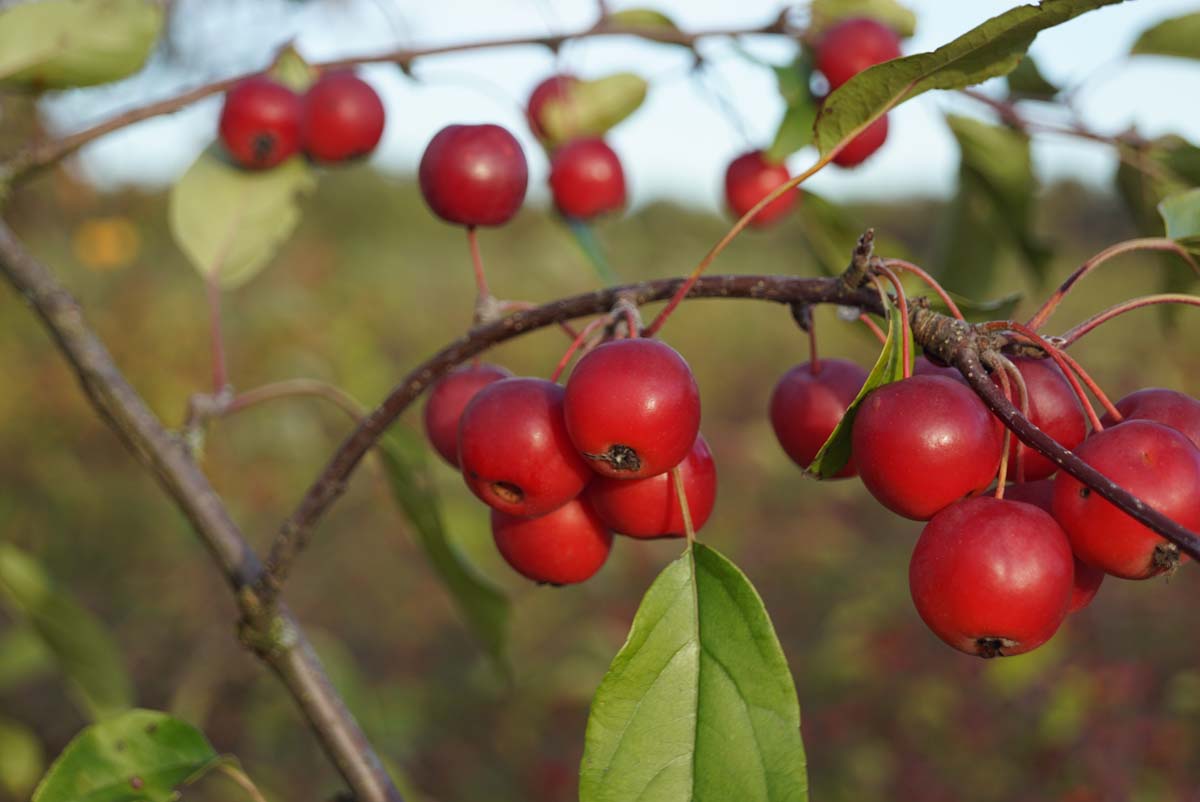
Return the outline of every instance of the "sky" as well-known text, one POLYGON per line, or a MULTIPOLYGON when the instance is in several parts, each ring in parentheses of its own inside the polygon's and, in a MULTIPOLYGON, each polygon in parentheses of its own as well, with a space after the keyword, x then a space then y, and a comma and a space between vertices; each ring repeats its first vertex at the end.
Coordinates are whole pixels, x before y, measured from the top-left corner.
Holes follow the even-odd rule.
MULTIPOLYGON (((625 165, 633 207, 664 198, 700 208, 719 208, 724 167, 741 152, 769 144, 783 110, 771 71, 739 54, 727 39, 705 40, 700 47, 710 64, 703 80, 690 73, 690 54, 682 48, 617 37, 570 42, 556 55, 536 45, 433 56, 415 62, 415 80, 392 65, 369 65, 360 73, 378 89, 387 109, 387 128, 371 163, 382 172, 412 174, 427 141, 450 123, 493 122, 507 126, 523 143, 530 162, 530 198, 545 202, 546 159, 523 122, 522 109, 531 87, 558 69, 587 78, 630 69, 652 83, 645 105, 607 137, 625 165)), ((313 0, 300 4, 286 0, 178 0, 171 32, 172 60, 156 59, 139 75, 110 86, 64 92, 43 102, 44 117, 55 131, 74 130, 120 110, 212 80, 265 66, 277 47, 290 40, 310 61, 514 35, 539 35, 584 27, 595 19, 595 0, 313 0)), ((1081 120, 1093 130, 1113 133, 1135 125, 1145 136, 1173 133, 1200 138, 1200 62, 1126 54, 1139 33, 1157 21, 1200 10, 1200 0, 1127 0, 1041 33, 1030 51, 1049 80, 1072 89, 1081 120)), ((858 169, 827 168, 808 182, 811 189, 838 200, 951 194, 956 182, 958 149, 943 120, 946 111, 988 117, 983 106, 954 92, 930 92, 893 111, 887 145, 858 169)), ((75 165, 100 187, 163 187, 175 180, 214 138, 221 100, 215 97, 175 114, 141 123, 88 146, 75 165)), ((685 30, 756 26, 776 18, 784 4, 764 0, 614 0, 610 8, 652 7, 668 14, 685 30)), ((907 4, 918 14, 917 34, 903 45, 906 55, 932 49, 1018 3, 995 0, 912 0, 907 4)), ((1034 139, 1035 168, 1044 179, 1072 178, 1097 186, 1106 185, 1117 165, 1109 147, 1072 138, 1045 136, 1034 139)), ((796 47, 781 37, 744 38, 744 47, 760 59, 786 64, 796 47)), ((794 173, 816 158, 810 148, 788 160, 794 173)), ((1063 123, 1065 116, 1043 107, 1037 118, 1063 123)), ((983 89, 1001 91, 995 80, 983 89)))

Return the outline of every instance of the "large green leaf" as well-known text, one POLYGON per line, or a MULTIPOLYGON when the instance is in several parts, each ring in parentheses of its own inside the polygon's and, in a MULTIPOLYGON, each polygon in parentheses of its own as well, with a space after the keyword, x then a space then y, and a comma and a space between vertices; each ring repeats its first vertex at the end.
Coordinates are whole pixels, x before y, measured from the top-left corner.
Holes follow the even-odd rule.
POLYGON ((1200 188, 1195 188, 1183 193, 1171 196, 1163 200, 1157 207, 1164 221, 1167 236, 1193 251, 1200 251, 1200 188))
POLYGON ((804 751, 800 733, 800 711, 790 671, 760 596, 739 569, 715 551, 697 543, 663 570, 646 594, 636 614, 628 640, 613 661, 592 702, 580 779, 580 802, 731 802, 803 802, 808 798, 804 751))
POLYGON ((0 599, 6 602, 17 616, 27 621, 43 640, 60 668, 69 681, 82 709, 96 720, 128 708, 132 705, 133 691, 121 653, 101 624, 93 615, 56 588, 39 565, 30 557, 9 544, 0 544, 0 599))
POLYGON ((128 76, 142 67, 157 40, 163 19, 162 4, 153 0, 44 0, 40 2, 17 4, 0 11, 0 84, 23 86, 35 89, 55 89, 102 84, 128 76))
MULTIPOLYGON (((1040 283, 1044 277, 1050 258, 1050 251, 1035 235, 1033 228, 1037 182, 1033 169, 1028 135, 1010 128, 988 125, 973 118, 951 115, 946 118, 960 147, 961 155, 960 178, 974 183, 990 202, 991 210, 984 221, 972 221, 975 225, 972 229, 958 232, 958 236, 976 236, 980 224, 994 227, 999 223, 1006 237, 1016 248, 1033 277, 1040 283)), ((955 281, 956 271, 975 269, 968 263, 945 264, 943 274, 950 288, 981 296, 989 287, 955 281)))
POLYGON ((820 478, 832 477, 845 466, 851 455, 852 429, 857 410, 864 398, 875 388, 903 378, 903 352, 902 319, 897 308, 884 295, 888 324, 888 332, 879 357, 859 393, 847 409, 840 421, 816 455, 806 471, 820 478))
POLYGON ((450 542, 446 533, 435 488, 429 474, 426 445, 409 430, 395 426, 381 439, 379 450, 394 497, 414 525, 419 543, 469 625, 491 655, 501 663, 504 659, 510 608, 507 598, 476 571, 450 542))
POLYGON ((935 233, 934 271, 939 281, 949 290, 969 297, 983 297, 990 291, 1002 257, 1008 244, 1001 227, 995 224, 993 199, 978 175, 974 172, 962 170, 959 176, 959 184, 955 195, 938 221, 935 233))
POLYGON ((803 51, 793 62, 787 65, 773 67, 776 77, 779 92, 785 103, 785 111, 773 141, 765 155, 767 160, 774 163, 783 162, 789 155, 812 143, 813 126, 817 113, 817 105, 811 94, 809 83, 812 67, 807 51, 803 51))
POLYGON ((176 242, 203 277, 216 277, 222 287, 234 288, 251 279, 271 261, 280 245, 291 235, 302 216, 298 200, 315 189, 316 179, 304 158, 295 157, 272 169, 259 171, 244 170, 229 163, 210 150, 202 154, 172 189, 169 198, 169 224, 176 242))
POLYGON ((1061 90, 1044 77, 1033 58, 1027 54, 1020 60, 1015 69, 1006 76, 1006 81, 1009 93, 1018 97, 1046 100, 1053 99, 1061 90))
POLYGON ((35 792, 31 802, 169 802, 178 798, 175 789, 214 764, 219 758, 202 733, 190 725, 161 712, 146 710, 132 710, 85 729, 71 741, 52 765, 35 792))
POLYGON ((578 136, 600 136, 632 114, 644 101, 648 86, 646 80, 633 73, 623 72, 592 80, 576 80, 568 83, 562 96, 551 98, 542 106, 539 121, 546 134, 547 144, 554 145, 578 136))
POLYGON ((1045 0, 1039 5, 1019 6, 987 21, 938 49, 886 62, 867 69, 831 93, 823 105, 816 122, 816 141, 823 156, 861 131, 872 121, 897 105, 929 90, 963 88, 1012 71, 1040 31, 1067 21, 1085 12, 1120 0, 1045 0))
POLYGON ((808 32, 810 36, 819 37, 824 30, 842 20, 850 18, 863 17, 874 19, 885 24, 902 37, 910 37, 915 33, 916 16, 910 9, 895 0, 811 0, 811 21, 808 32))
POLYGON ((1158 55, 1196 59, 1200 59, 1200 12, 1196 12, 1163 21, 1144 31, 1135 42, 1131 50, 1131 54, 1158 55))
POLYGON ((12 798, 26 799, 45 769, 45 757, 40 740, 35 733, 22 723, 0 716, 0 790, 12 798))

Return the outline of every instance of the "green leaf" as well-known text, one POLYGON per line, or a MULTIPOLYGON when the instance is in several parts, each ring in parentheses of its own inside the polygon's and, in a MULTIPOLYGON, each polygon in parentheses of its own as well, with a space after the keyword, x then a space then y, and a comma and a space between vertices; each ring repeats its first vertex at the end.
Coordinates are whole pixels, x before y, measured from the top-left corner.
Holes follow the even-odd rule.
POLYGON ((562 95, 551 98, 542 106, 540 122, 546 134, 548 145, 554 145, 578 136, 600 136, 629 116, 643 103, 648 87, 647 81, 636 74, 623 72, 592 80, 577 80, 569 83, 562 95))
POLYGON ((0 11, 0 84, 27 87, 35 90, 69 88, 107 83, 127 76, 142 68, 157 39, 163 22, 162 5, 154 0, 44 0, 14 5, 0 11))
POLYGON ((643 598, 626 642, 611 665, 591 704, 580 781, 580 802, 731 802, 803 802, 808 796, 799 707, 791 674, 761 598, 739 569, 714 550, 697 543, 664 569, 643 598))
POLYGON ((1003 232, 993 219, 995 212, 992 198, 979 176, 972 171, 960 170, 958 191, 937 223, 935 238, 934 274, 947 290, 970 296, 983 296, 989 292, 997 273, 1001 258, 1008 244, 1003 232))
POLYGON ((12 798, 26 799, 45 769, 45 757, 41 742, 33 731, 20 722, 0 716, 0 789, 12 798))
POLYGON ((24 625, 13 628, 0 636, 0 691, 4 690, 54 670, 54 658, 41 636, 30 626, 24 625))
POLYGON ((202 733, 190 725, 161 712, 146 710, 132 710, 118 716, 88 727, 74 738, 55 761, 33 795, 32 802, 168 802, 177 799, 175 789, 213 765, 219 758, 202 733))
POLYGON ((989 20, 936 50, 881 63, 862 72, 830 94, 823 105, 816 122, 816 141, 823 156, 859 133, 875 119, 901 103, 930 90, 963 88, 1012 71, 1040 31, 1067 21, 1084 12, 1122 0, 1045 0, 1039 5, 1019 6, 989 20))
POLYGON ((1135 42, 1131 50, 1133 55, 1157 55, 1196 59, 1200 59, 1200 11, 1163 21, 1144 31, 1135 42))
POLYGON ((608 15, 606 19, 612 25, 618 27, 649 29, 661 29, 678 30, 678 26, 669 16, 657 10, 642 8, 631 8, 614 12, 608 15))
POLYGON ((903 355, 902 320, 898 310, 886 295, 884 302, 886 308, 888 324, 888 332, 879 357, 859 393, 847 409, 837 426, 807 468, 807 472, 821 478, 830 478, 843 468, 851 456, 852 425, 859 406, 866 396, 877 387, 903 379, 903 355))
POLYGON ((489 654, 502 664, 504 659, 510 610, 507 598, 476 571, 450 542, 446 533, 437 496, 430 476, 426 445, 410 431, 394 425, 380 441, 379 450, 394 497, 414 526, 419 543, 474 633, 483 643, 489 654))
POLYGON ((846 266, 848 254, 852 253, 857 241, 867 227, 863 222, 843 207, 809 191, 804 191, 801 214, 794 216, 802 232, 804 244, 811 253, 822 273, 827 276, 841 275, 846 266))
POLYGON ((82 709, 95 720, 129 708, 132 704, 133 692, 121 653, 101 624, 93 615, 56 588, 38 564, 30 557, 11 545, 0 543, 0 598, 7 602, 14 614, 23 619, 37 632, 70 682, 82 709))
POLYGON ((1061 91, 1043 76, 1032 57, 1026 54, 1018 63, 1015 69, 1007 75, 1006 80, 1009 94, 1025 98, 1048 100, 1052 99, 1061 91))
POLYGON ((1195 188, 1183 193, 1166 198, 1157 207, 1164 221, 1167 237, 1175 240, 1192 251, 1200 251, 1200 188, 1195 188))
POLYGON ((301 213, 298 200, 315 189, 316 179, 304 158, 297 156, 272 169, 260 171, 245 170, 228 163, 211 150, 202 154, 171 190, 169 201, 169 224, 176 242, 203 277, 216 276, 222 288, 234 288, 248 281, 269 263, 282 243, 290 236, 299 221, 301 213))
POLYGON ((592 266, 601 282, 605 286, 613 286, 619 283, 619 279, 607 259, 599 243, 591 226, 587 221, 574 219, 565 219, 564 222, 572 234, 581 251, 592 266))
MULTIPOLYGON (((978 321, 995 319, 1004 320, 1011 319, 1013 311, 1022 299, 1022 293, 1016 292, 997 298, 980 301, 963 296, 953 292, 948 292, 966 319, 973 321, 978 321)), ((938 298, 930 299, 938 305, 938 298)))
MULTIPOLYGON (((1051 255, 1049 249, 1039 241, 1033 230, 1034 207, 1037 189, 1028 136, 1011 128, 988 125, 973 118, 949 115, 947 121, 960 147, 962 158, 959 178, 973 182, 990 202, 992 220, 972 221, 975 225, 970 229, 960 229, 960 235, 972 236, 978 233, 979 224, 994 226, 1000 223, 1007 238, 1016 248, 1033 278, 1039 283, 1044 279, 1051 255)), ((968 285, 955 281, 955 272, 974 269, 970 263, 945 264, 946 269, 942 274, 953 289, 964 291, 969 287, 973 294, 982 294, 989 286, 976 283, 968 285)))
POLYGON ((268 72, 271 78, 299 93, 303 93, 316 81, 318 74, 317 70, 308 64, 293 46, 289 45, 279 53, 274 64, 268 72))
POLYGON ((811 21, 808 32, 810 36, 819 37, 824 30, 842 20, 850 18, 865 17, 873 19, 886 25, 895 31, 900 37, 910 37, 915 33, 916 16, 909 8, 894 0, 814 0, 811 4, 811 21))
POLYGON ((803 54, 790 65, 772 67, 775 73, 780 94, 786 105, 785 111, 772 143, 764 155, 769 162, 778 163, 812 142, 813 126, 817 113, 817 105, 812 97, 808 83, 812 68, 809 58, 803 54))

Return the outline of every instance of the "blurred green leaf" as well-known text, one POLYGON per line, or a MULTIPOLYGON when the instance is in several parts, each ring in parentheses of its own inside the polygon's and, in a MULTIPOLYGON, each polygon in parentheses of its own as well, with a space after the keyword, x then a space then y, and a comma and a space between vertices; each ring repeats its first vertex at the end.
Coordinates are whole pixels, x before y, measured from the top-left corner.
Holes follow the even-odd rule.
POLYGON ((44 0, 38 2, 13 5, 0 11, 0 84, 22 86, 36 90, 69 88, 107 83, 127 76, 142 68, 157 39, 163 22, 162 5, 154 0, 44 0))
POLYGON ((607 19, 612 25, 621 27, 653 29, 658 28, 673 30, 678 30, 678 26, 669 16, 657 10, 644 8, 630 8, 617 11, 608 15, 607 19))
POLYGON ((929 90, 963 88, 1012 71, 1040 31, 1067 21, 1084 12, 1122 0, 1046 0, 1038 6, 1022 5, 996 16, 936 50, 890 61, 868 68, 831 93, 822 106, 816 125, 816 142, 823 156, 838 144, 856 134, 873 120, 895 106, 929 90))
MULTIPOLYGON (((1048 248, 1039 241, 1033 230, 1034 206, 1037 190, 1037 182, 1033 169, 1029 138, 1026 134, 1007 127, 993 126, 969 117, 949 115, 947 121, 959 145, 961 153, 960 180, 969 183, 968 191, 982 193, 990 202, 991 209, 983 220, 967 216, 971 228, 961 227, 954 236, 988 236, 980 230, 983 226, 996 227, 997 222, 1021 256, 1032 277, 1040 284, 1044 278, 1051 254, 1048 248)), ((978 280, 982 276, 971 261, 943 262, 939 274, 947 287, 977 295, 985 294, 991 286, 978 280), (968 270, 976 275, 965 282, 956 274, 968 270)))
POLYGON ((980 177, 972 171, 960 171, 959 184, 955 196, 937 225, 934 264, 934 274, 948 290, 970 296, 982 296, 988 293, 993 283, 1006 243, 1001 228, 993 221, 994 205, 980 177))
POLYGON ((604 286, 613 286, 619 283, 619 279, 607 259, 602 248, 599 243, 591 226, 587 221, 567 218, 564 222, 571 232, 575 241, 604 286))
POLYGON ((16 626, 0 635, 0 691, 4 690, 54 669, 54 658, 41 636, 30 626, 16 626))
POLYGON ((1144 31, 1135 42, 1130 52, 1135 55, 1159 55, 1195 59, 1200 59, 1200 11, 1165 20, 1144 31))
POLYGON ((910 37, 915 33, 916 16, 910 9, 895 0, 813 0, 811 4, 811 22, 808 33, 818 38, 824 30, 842 20, 859 17, 871 18, 885 24, 902 37, 910 37))
POLYGON ((1026 53, 1018 63, 1015 69, 1005 77, 1009 94, 1027 98, 1049 100, 1055 97, 1060 90, 1045 78, 1032 57, 1026 53))
POLYGON ((810 92, 809 81, 812 67, 809 58, 803 54, 791 64, 773 67, 780 95, 786 104, 785 111, 772 143, 765 153, 766 160, 773 163, 783 162, 789 155, 812 143, 813 126, 817 113, 817 105, 810 92))
POLYGON ((308 64, 294 47, 290 45, 282 50, 269 71, 270 78, 298 92, 302 93, 314 83, 318 76, 317 70, 308 64))
POLYGON ((901 316, 886 294, 884 300, 887 315, 888 331, 880 355, 857 396, 847 409, 837 426, 806 469, 808 473, 824 478, 831 477, 844 467, 851 455, 852 426, 859 406, 865 397, 876 388, 903 378, 903 345, 901 316))
POLYGON ((430 476, 425 443, 411 431, 394 425, 379 442, 379 450, 394 497, 414 526, 420 545, 474 633, 482 642, 489 654, 500 663, 504 664, 510 608, 507 598, 472 567, 447 538, 438 499, 430 476))
POLYGON ((866 225, 848 210, 812 192, 804 191, 801 214, 795 216, 803 233, 803 240, 824 275, 831 276, 840 275, 845 268, 858 239, 866 229, 866 225))
MULTIPOLYGON (((978 321, 996 319, 1005 320, 1010 319, 1017 305, 1022 299, 1022 293, 1016 292, 997 298, 985 300, 975 300, 952 292, 948 293, 968 321, 978 321)), ((932 301, 937 305, 938 299, 933 296, 932 301)))
POLYGON ((179 797, 175 789, 212 766, 219 759, 203 734, 193 727, 164 713, 147 710, 132 710, 85 729, 72 740, 52 765, 34 793, 32 802, 171 802, 179 797))
POLYGON ((804 750, 799 731, 800 711, 791 674, 762 600, 743 573, 720 553, 697 543, 662 571, 642 600, 626 642, 613 661, 591 704, 580 781, 580 802, 628 802, 635 799, 674 802, 802 802, 808 798, 804 750))
POLYGON ((578 80, 569 83, 562 95, 551 98, 542 106, 540 122, 547 136, 547 144, 557 144, 578 136, 600 136, 632 114, 644 101, 648 86, 644 78, 632 73, 623 72, 592 80, 578 80))
POLYGON ((1200 250, 1200 188, 1196 188, 1167 198, 1158 204, 1158 209, 1165 223, 1166 235, 1194 252, 1200 250))
POLYGON ((34 732, 20 722, 0 716, 0 788, 13 798, 26 799, 45 769, 45 757, 40 740, 34 732))
POLYGON ((28 622, 44 641, 60 669, 70 682, 83 710, 95 720, 129 708, 132 704, 133 692, 121 652, 102 625, 92 614, 56 588, 36 561, 11 545, 0 543, 0 595, 18 616, 28 622))
POLYGON ((297 156, 270 170, 252 171, 233 166, 210 150, 203 153, 171 190, 169 200, 169 224, 176 242, 201 275, 208 278, 215 274, 221 286, 229 290, 245 283, 268 265, 282 243, 292 234, 302 215, 298 200, 316 187, 315 176, 304 159, 297 156))

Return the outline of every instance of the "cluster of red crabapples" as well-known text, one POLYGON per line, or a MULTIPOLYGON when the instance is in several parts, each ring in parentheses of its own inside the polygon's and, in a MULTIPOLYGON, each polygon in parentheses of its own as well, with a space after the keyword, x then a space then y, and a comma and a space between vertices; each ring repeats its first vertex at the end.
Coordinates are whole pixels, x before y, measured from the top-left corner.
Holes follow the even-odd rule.
POLYGON ((431 445, 448 462, 459 469, 469 489, 491 509, 491 528, 499 553, 520 574, 539 583, 562 585, 584 581, 601 569, 611 549, 614 532, 640 539, 682 536, 703 526, 712 509, 717 486, 714 460, 700 431, 700 400, 697 385, 684 358, 658 339, 635 338, 606 341, 580 358, 565 385, 538 378, 512 376, 507 370, 490 364, 473 364, 446 375, 433 387, 424 409, 424 426, 431 445), (686 511, 676 491, 674 469, 686 496, 686 511))
POLYGON ((245 169, 260 170, 276 166, 300 152, 317 162, 331 164, 363 157, 372 152, 382 137, 385 120, 384 106, 373 88, 350 71, 330 71, 321 76, 302 95, 264 75, 243 79, 227 92, 218 127, 221 143, 234 162, 245 169))
MULTIPOLYGON (((955 649, 985 657, 1021 654, 1049 640, 1068 614, 1089 605, 1105 574, 1127 579, 1145 579, 1173 570, 1182 558, 1176 547, 1104 499, 1041 455, 1013 439, 1007 458, 1017 465, 1017 480, 996 496, 980 495, 995 480, 1004 450, 1004 428, 955 370, 920 359, 913 376, 876 388, 863 399, 851 425, 852 458, 835 478, 858 475, 871 494, 887 508, 909 519, 928 521, 917 542, 910 562, 910 590, 918 613, 935 634, 955 649)), ((1010 357, 1025 389, 1029 418, 1038 428, 1110 479, 1188 529, 1200 528, 1200 402, 1180 392, 1156 388, 1137 391, 1114 405, 1122 418, 1101 418, 1102 429, 1091 430, 1075 390, 1052 359, 1010 357)), ((779 442, 791 458, 807 468, 863 385, 867 371, 843 359, 823 359, 795 366, 780 379, 771 398, 770 415, 779 442)))
MULTIPOLYGON (((894 31, 881 23, 867 18, 851 18, 834 25, 824 32, 815 46, 814 62, 829 84, 829 91, 836 89, 863 70, 901 55, 899 38, 894 31)), ((725 198, 730 209, 739 218, 791 177, 785 163, 771 160, 764 150, 752 150, 734 159, 725 172, 725 198)), ((856 167, 883 146, 888 134, 888 118, 884 114, 833 157, 833 163, 842 167, 856 167)), ((799 200, 799 193, 791 190, 774 199, 756 214, 749 225, 765 228, 785 216, 799 200)))

